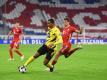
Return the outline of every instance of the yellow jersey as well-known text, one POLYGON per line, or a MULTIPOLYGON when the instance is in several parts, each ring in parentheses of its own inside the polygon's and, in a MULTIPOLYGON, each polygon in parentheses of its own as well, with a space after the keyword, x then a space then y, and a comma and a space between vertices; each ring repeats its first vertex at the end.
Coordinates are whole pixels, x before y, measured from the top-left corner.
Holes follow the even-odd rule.
POLYGON ((45 45, 48 46, 51 44, 53 44, 52 48, 55 50, 56 50, 57 44, 62 43, 62 37, 59 29, 55 26, 56 27, 52 27, 54 28, 48 30, 47 33, 46 41, 45 45))

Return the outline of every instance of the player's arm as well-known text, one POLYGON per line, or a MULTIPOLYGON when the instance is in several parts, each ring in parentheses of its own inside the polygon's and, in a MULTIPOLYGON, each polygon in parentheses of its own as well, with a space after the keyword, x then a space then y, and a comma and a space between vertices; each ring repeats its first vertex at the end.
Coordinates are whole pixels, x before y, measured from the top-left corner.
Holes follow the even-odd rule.
MULTIPOLYGON (((23 29, 21 29, 20 38, 19 40, 21 41, 24 37, 23 29)), ((22 28, 22 27, 21 26, 21 28, 22 28)))
POLYGON ((80 27, 80 30, 75 30, 76 33, 81 34, 82 34, 83 31, 83 27, 80 27))
POLYGON ((9 31, 7 38, 8 40, 9 38, 9 37, 12 33, 12 31, 9 31))
POLYGON ((81 46, 78 44, 78 36, 80 33, 81 35, 83 31, 83 27, 80 27, 80 29, 75 31, 77 33, 76 36, 76 41, 77 39, 76 44, 77 46, 81 46))
POLYGON ((78 45, 78 35, 80 34, 76 33, 76 45, 78 45))

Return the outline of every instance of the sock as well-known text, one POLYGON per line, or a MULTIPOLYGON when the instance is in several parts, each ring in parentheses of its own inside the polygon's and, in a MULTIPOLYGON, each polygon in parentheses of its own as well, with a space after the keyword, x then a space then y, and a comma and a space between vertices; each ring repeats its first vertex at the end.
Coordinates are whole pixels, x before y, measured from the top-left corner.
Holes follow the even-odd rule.
POLYGON ((9 50, 10 58, 13 59, 13 53, 11 49, 9 50))
POLYGON ((24 66, 27 66, 29 64, 35 59, 33 55, 32 57, 31 57, 25 62, 24 66))
POLYGON ((57 62, 62 53, 61 52, 60 50, 56 55, 54 60, 52 61, 52 65, 55 65, 57 62))
POLYGON ((54 60, 53 60, 52 63, 52 65, 54 65, 58 62, 54 60))
POLYGON ((53 68, 53 67, 50 63, 50 61, 46 66, 49 68, 53 68))
POLYGON ((15 50, 15 51, 19 56, 23 56, 23 55, 19 50, 15 50))

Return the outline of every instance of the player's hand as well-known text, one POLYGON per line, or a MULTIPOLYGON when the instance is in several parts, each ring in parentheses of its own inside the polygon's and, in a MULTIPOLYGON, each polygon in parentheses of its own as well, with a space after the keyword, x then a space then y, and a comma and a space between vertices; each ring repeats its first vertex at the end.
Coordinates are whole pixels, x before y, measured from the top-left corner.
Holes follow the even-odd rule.
POLYGON ((80 33, 81 35, 83 31, 83 27, 80 27, 80 33))

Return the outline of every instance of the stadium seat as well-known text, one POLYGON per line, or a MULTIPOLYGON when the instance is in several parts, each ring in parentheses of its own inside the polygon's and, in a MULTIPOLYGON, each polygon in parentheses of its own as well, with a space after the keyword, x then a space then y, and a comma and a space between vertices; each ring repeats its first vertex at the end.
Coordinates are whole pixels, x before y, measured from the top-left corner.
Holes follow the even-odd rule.
POLYGON ((106 27, 107 23, 107 5, 103 4, 100 4, 101 2, 101 0, 17 0, 13 1, 9 0, 2 0, 2 3, 0 3, 0 8, 3 14, 3 17, 7 20, 9 24, 9 27, 10 29, 15 20, 20 20, 23 24, 25 28, 34 29, 30 32, 27 32, 27 29, 25 33, 34 34, 35 31, 33 30, 38 29, 45 29, 47 25, 46 24, 47 20, 51 18, 54 18, 56 23, 59 27, 59 28, 63 28, 63 21, 64 17, 68 16, 71 20, 72 19, 77 26, 83 26, 83 24, 85 28, 88 28, 92 26, 99 27, 106 27), (8 7, 8 8, 9 9, 5 8, 7 10, 4 10, 4 7, 8 7), (56 3, 53 6, 52 2, 56 3), (99 4, 97 4, 98 2, 99 4), (5 5, 6 3, 6 6, 5 5))

